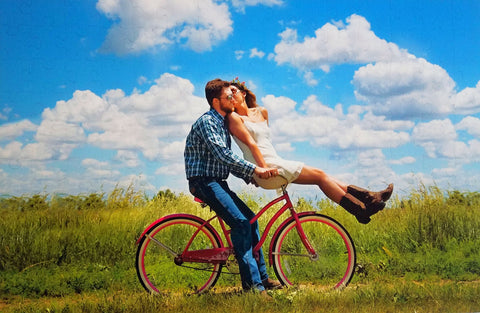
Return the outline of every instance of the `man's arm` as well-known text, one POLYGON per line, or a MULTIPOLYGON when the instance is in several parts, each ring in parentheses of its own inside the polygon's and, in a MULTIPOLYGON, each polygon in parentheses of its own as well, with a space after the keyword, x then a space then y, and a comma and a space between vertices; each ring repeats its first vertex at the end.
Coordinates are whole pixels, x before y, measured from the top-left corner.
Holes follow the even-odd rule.
POLYGON ((247 161, 233 153, 233 152, 227 145, 224 139, 224 134, 230 136, 223 127, 223 125, 219 125, 209 116, 204 116, 202 123, 199 128, 199 132, 207 146, 218 161, 229 166, 231 170, 232 174, 243 179, 247 182, 250 182, 254 173, 263 178, 269 178, 278 175, 278 170, 273 168, 265 168, 259 167, 252 163, 247 161))
POLYGON ((249 180, 252 176, 256 166, 233 153, 233 151, 229 148, 225 139, 229 135, 226 129, 223 128, 223 125, 219 125, 218 121, 211 116, 207 115, 204 115, 198 128, 198 132, 207 146, 208 149, 219 162, 230 167, 232 173, 236 176, 249 180))

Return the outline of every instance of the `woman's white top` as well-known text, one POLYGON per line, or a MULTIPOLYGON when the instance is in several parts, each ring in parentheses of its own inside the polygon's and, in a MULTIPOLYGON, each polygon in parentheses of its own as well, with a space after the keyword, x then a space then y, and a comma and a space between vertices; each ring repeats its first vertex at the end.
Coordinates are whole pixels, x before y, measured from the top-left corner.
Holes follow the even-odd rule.
MULTIPOLYGON (((257 145, 264 158, 268 167, 278 168, 279 172, 279 176, 268 179, 260 179, 259 177, 255 177, 257 184, 261 187, 267 189, 276 189, 297 179, 304 165, 304 163, 296 161, 286 160, 282 159, 276 152, 271 141, 271 133, 267 123, 267 121, 259 122, 251 122, 243 119, 245 126, 257 145)), ((249 148, 242 142, 234 136, 234 139, 243 153, 243 158, 255 164, 256 164, 255 160, 249 148)))

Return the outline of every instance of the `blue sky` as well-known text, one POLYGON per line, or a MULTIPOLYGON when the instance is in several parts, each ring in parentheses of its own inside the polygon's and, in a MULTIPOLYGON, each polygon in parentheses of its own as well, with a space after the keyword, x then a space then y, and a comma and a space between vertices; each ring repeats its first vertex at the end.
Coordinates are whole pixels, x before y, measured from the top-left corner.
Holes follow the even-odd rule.
MULTIPOLYGON (((399 193, 407 193, 424 185, 437 185, 448 190, 477 191, 480 181, 480 24, 480 1, 397 1, 189 0, 7 1, 0 1, 0 195, 26 195, 36 193, 86 194, 92 192, 108 192, 116 186, 134 186, 151 194, 167 187, 179 193, 187 190, 182 158, 184 141, 191 125, 209 107, 204 98, 205 82, 218 77, 229 80, 238 76, 256 93, 259 104, 268 108, 274 144, 284 158, 304 161, 346 182, 378 189, 393 181, 399 193)), ((291 186, 295 195, 321 197, 317 187, 291 186)), ((231 183, 237 191, 263 192, 232 177, 231 183)))

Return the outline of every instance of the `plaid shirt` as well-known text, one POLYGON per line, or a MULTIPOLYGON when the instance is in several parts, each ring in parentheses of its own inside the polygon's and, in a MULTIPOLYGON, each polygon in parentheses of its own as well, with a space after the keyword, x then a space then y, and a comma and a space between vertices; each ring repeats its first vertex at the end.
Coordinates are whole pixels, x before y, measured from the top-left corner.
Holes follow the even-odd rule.
POLYGON ((231 148, 231 138, 229 133, 225 126, 224 119, 216 110, 213 109, 203 114, 193 125, 190 132, 187 137, 184 154, 186 175, 187 179, 198 176, 226 179, 230 173, 249 182, 251 179, 256 166, 234 154, 231 148))

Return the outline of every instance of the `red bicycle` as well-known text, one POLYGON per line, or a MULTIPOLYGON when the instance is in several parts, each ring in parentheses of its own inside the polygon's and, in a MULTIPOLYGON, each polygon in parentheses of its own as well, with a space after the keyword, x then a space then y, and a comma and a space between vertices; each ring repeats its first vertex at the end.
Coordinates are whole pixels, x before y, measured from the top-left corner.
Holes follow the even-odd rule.
MULTIPOLYGON (((232 242, 229 235, 230 231, 222 219, 216 215, 207 220, 191 214, 172 214, 159 219, 146 228, 137 241, 136 268, 138 277, 142 285, 148 292, 155 293, 171 292, 175 290, 192 290, 196 293, 201 293, 215 285, 224 266, 232 273, 238 273, 232 242), (217 227, 221 228, 220 233, 212 224, 214 220, 218 220, 217 227), (226 243, 222 239, 221 232, 226 243)), ((268 248, 268 260, 280 282, 286 286, 312 284, 336 288, 343 288, 349 283, 354 273, 356 254, 352 238, 341 224, 332 218, 315 212, 296 212, 284 185, 282 195, 267 204, 250 222, 254 222, 277 203, 285 201, 267 224, 259 242, 253 249, 255 255, 265 242, 276 221, 288 210, 290 214, 275 230, 268 248)))

